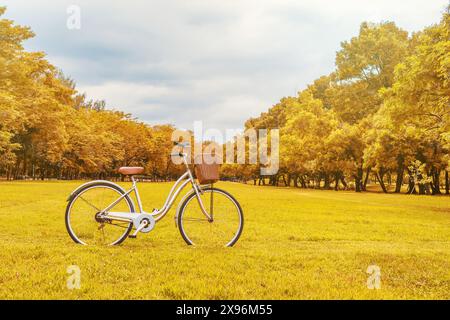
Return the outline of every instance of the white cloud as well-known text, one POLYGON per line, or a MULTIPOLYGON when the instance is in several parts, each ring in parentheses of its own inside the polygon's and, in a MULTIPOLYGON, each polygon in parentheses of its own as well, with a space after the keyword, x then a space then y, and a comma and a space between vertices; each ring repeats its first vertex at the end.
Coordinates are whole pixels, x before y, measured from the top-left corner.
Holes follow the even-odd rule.
POLYGON ((115 101, 113 106, 118 107, 126 105, 137 106, 147 100, 151 99, 162 98, 166 95, 170 94, 172 92, 169 88, 162 86, 158 86, 146 84, 142 84, 123 82, 113 81, 97 85, 87 86, 81 86, 77 89, 81 92, 87 92, 90 96, 101 97, 109 101, 115 101))

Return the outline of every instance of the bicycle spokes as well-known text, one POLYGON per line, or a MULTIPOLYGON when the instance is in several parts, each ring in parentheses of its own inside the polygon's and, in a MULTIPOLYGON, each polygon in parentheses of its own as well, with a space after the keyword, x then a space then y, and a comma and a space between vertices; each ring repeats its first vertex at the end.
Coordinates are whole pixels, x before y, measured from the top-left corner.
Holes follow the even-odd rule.
MULTIPOLYGON (((130 222, 124 221, 118 221, 109 219, 101 214, 102 210, 119 197, 121 193, 115 189, 103 186, 95 186, 82 191, 71 203, 68 218, 68 226, 78 242, 85 244, 115 244, 130 227, 130 222)), ((131 207, 124 198, 114 206, 114 210, 129 212, 131 211, 131 207)))
POLYGON ((198 246, 228 246, 233 245, 240 233, 242 226, 242 212, 236 201, 228 194, 219 191, 205 190, 200 197, 205 207, 209 209, 210 221, 205 215, 200 208, 199 204, 195 201, 193 197, 187 199, 180 215, 180 230, 183 236, 188 243, 198 246))

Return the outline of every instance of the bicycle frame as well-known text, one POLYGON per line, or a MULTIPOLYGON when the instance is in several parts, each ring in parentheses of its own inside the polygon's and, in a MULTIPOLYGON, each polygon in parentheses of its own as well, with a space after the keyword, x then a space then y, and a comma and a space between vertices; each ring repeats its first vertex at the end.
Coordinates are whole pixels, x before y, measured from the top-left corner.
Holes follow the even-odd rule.
POLYGON ((155 221, 156 222, 162 219, 170 209, 180 193, 190 181, 192 186, 193 192, 195 192, 198 203, 202 212, 206 217, 208 221, 212 221, 212 217, 207 212, 200 197, 202 191, 196 183, 188 164, 186 160, 186 154, 178 154, 181 156, 186 167, 186 172, 175 182, 170 191, 161 209, 154 209, 150 214, 144 211, 142 203, 137 186, 137 181, 133 176, 131 177, 132 183, 132 187, 116 200, 113 202, 100 212, 100 214, 110 219, 124 221, 132 221, 136 217, 136 213, 124 212, 108 212, 124 198, 134 192, 136 197, 139 213, 144 214, 148 214, 154 217, 155 221))

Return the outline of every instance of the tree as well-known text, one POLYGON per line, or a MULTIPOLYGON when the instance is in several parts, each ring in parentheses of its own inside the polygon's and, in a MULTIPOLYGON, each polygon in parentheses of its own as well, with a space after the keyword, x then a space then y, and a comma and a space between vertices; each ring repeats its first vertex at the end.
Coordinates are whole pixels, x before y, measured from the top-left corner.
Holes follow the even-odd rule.
POLYGON ((323 178, 328 185, 329 171, 322 157, 326 152, 324 141, 337 124, 333 112, 325 109, 321 101, 314 98, 311 90, 306 90, 301 92, 295 104, 291 104, 287 116, 286 126, 281 129, 280 145, 281 161, 281 167, 286 168, 289 173, 294 177, 294 184, 299 177, 301 185, 306 187, 306 180, 313 179, 318 187, 323 178))
POLYGON ((450 110, 450 15, 445 13, 440 23, 430 27, 415 36, 415 47, 413 53, 396 66, 394 74, 395 81, 391 89, 387 89, 383 92, 387 112, 397 128, 406 126, 415 136, 415 159, 425 163, 426 172, 432 179, 431 186, 433 193, 440 193, 440 173, 447 167, 446 156, 449 150, 447 140, 449 127, 448 123, 450 110))

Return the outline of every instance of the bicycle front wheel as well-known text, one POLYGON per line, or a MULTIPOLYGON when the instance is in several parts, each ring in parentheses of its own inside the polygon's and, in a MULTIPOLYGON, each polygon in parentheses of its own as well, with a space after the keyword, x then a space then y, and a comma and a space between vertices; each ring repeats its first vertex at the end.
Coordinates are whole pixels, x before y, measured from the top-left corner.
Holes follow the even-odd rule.
POLYGON ((227 192, 223 190, 215 188, 203 188, 203 193, 200 197, 203 204, 206 210, 212 219, 210 221, 202 211, 196 197, 195 192, 188 196, 181 206, 177 221, 180 232, 183 238, 188 245, 203 246, 226 246, 231 247, 237 242, 242 232, 244 221, 242 209, 236 199, 227 192))

